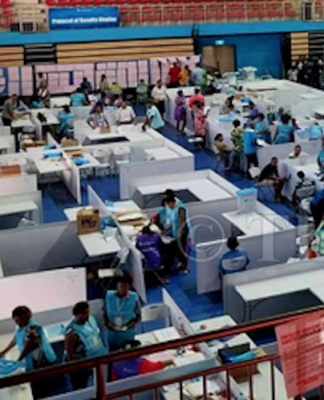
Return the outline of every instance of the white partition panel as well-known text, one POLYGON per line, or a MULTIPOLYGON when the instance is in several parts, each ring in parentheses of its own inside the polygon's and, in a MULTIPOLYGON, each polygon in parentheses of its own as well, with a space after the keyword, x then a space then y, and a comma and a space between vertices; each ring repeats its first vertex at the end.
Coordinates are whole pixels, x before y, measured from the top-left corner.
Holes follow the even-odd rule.
POLYGON ((66 162, 68 169, 62 171, 62 179, 68 189, 73 196, 76 200, 78 204, 81 204, 82 200, 81 191, 80 174, 80 170, 79 169, 71 159, 66 155, 65 156, 66 162))
POLYGON ((88 191, 88 201, 91 206, 98 209, 101 217, 107 216, 111 215, 111 213, 107 208, 104 202, 93 189, 92 187, 88 185, 87 189, 88 191))
POLYGON ((37 191, 37 174, 22 174, 20 175, 0 178, 0 196, 4 196, 20 194, 37 191))
POLYGON ((7 277, 0 280, 0 320, 2 320, 10 318, 12 311, 18 305, 26 305, 34 312, 41 312, 70 306, 79 301, 86 300, 86 274, 84 268, 72 269, 69 268, 60 270, 7 277))

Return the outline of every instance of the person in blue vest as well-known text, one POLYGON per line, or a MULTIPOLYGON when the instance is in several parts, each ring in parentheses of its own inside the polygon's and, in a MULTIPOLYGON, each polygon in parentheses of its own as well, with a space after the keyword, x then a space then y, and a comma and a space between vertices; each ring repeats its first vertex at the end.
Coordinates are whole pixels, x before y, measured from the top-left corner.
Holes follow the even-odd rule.
MULTIPOLYGON (((74 317, 65 328, 65 340, 66 360, 70 361, 103 356, 107 354, 107 351, 103 344, 101 337, 100 330, 96 320, 90 313, 90 308, 88 303, 84 301, 75 304, 72 311, 74 317)), ((92 384, 92 370, 85 369, 70 375, 71 383, 74 390, 82 389, 92 384)))
POLYGON ((323 218, 324 212, 324 190, 318 190, 315 194, 310 203, 310 208, 312 215, 314 219, 315 227, 315 229, 317 229, 321 222, 323 218))
POLYGON ((271 144, 271 136, 268 124, 263 113, 259 113, 254 123, 254 128, 258 139, 261 139, 270 144, 271 144))
POLYGON ((285 111, 283 107, 280 107, 278 111, 273 114, 273 121, 276 121, 281 122, 281 119, 282 117, 285 113, 285 111))
POLYGON ((188 267, 188 241, 190 234, 190 221, 188 212, 183 202, 175 197, 174 194, 168 194, 165 200, 168 208, 168 218, 170 222, 171 228, 171 235, 173 238, 172 246, 174 254, 178 261, 178 269, 183 271, 184 275, 188 274, 190 271, 188 267))
MULTIPOLYGON (((35 321, 33 320, 31 310, 25 306, 17 306, 12 313, 12 317, 17 326, 15 332, 14 337, 7 347, 0 353, 0 358, 2 358, 17 345, 19 352, 18 362, 20 361, 24 364, 26 371, 31 371, 45 367, 50 366, 55 363, 57 357, 51 345, 47 339, 43 327, 35 321)), ((42 380, 32 384, 32 389, 34 400, 47 397, 52 394, 53 386, 50 380, 42 380)))
POLYGON ((309 129, 309 140, 318 140, 322 139, 323 133, 323 127, 321 126, 316 122, 317 123, 312 124, 309 129))
POLYGON ((225 252, 219 261, 218 266, 221 278, 225 275, 243 271, 245 271, 250 262, 247 252, 243 249, 239 249, 239 243, 237 237, 230 237, 227 242, 227 246, 229 250, 225 252))
POLYGON ((67 137, 71 138, 71 132, 73 131, 73 127, 74 115, 69 106, 65 105, 62 110, 58 112, 58 118, 60 122, 57 129, 58 133, 62 139, 62 137, 67 137))
POLYGON ((257 167, 258 167, 257 149, 257 136, 253 128, 253 124, 252 123, 247 127, 246 127, 243 133, 243 150, 245 157, 246 155, 247 163, 247 172, 252 166, 257 167))
POLYGON ((281 118, 281 120, 276 127, 275 132, 274 143, 277 144, 282 144, 292 142, 294 141, 294 137, 292 125, 291 126, 290 121, 291 117, 287 114, 284 114, 281 118))
POLYGON ((88 104, 87 99, 81 88, 77 88, 75 92, 74 92, 70 95, 71 101, 71 106, 74 107, 80 107, 84 106, 88 104))
POLYGON ((320 170, 320 171, 323 175, 324 171, 324 140, 322 143, 322 147, 319 152, 317 160, 320 170))
POLYGON ((127 341, 134 340, 135 334, 135 326, 141 321, 141 309, 139 297, 137 293, 133 291, 130 291, 132 280, 127 276, 123 276, 118 278, 117 290, 108 290, 105 297, 104 316, 104 320, 105 324, 108 329, 108 335, 107 340, 110 350, 114 351, 122 347, 123 344, 127 341))
MULTIPOLYGON (((137 358, 129 359, 117 362, 114 363, 112 367, 112 379, 113 381, 130 378, 136 376, 160 371, 166 367, 173 364, 173 360, 160 361, 154 362, 144 358, 138 357, 137 358)), ((125 343, 121 350, 124 351, 134 349, 141 346, 141 342, 134 340, 125 343)))

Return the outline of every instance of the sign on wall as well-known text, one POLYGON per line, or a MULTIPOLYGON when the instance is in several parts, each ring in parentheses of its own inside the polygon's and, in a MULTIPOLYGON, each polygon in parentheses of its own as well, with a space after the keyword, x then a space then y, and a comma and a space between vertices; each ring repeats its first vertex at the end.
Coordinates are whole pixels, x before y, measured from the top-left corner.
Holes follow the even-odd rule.
POLYGON ((51 30, 68 29, 83 29, 100 28, 115 27, 119 26, 119 9, 116 7, 85 8, 66 8, 58 9, 54 8, 49 10, 49 24, 51 30))

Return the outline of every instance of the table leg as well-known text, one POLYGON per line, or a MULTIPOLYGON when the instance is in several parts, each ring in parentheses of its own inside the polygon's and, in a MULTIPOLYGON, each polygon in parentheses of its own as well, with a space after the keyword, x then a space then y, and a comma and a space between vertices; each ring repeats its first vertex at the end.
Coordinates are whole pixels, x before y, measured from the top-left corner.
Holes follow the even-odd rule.
POLYGON ((16 129, 12 129, 12 134, 14 135, 15 147, 15 151, 17 154, 20 150, 20 146, 18 138, 19 131, 16 129))

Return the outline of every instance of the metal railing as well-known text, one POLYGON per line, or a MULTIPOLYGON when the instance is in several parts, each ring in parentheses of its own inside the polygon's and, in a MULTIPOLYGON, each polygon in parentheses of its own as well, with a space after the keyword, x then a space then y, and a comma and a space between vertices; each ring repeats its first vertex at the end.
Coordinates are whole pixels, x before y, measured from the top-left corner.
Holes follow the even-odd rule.
MULTIPOLYGON (((184 382, 194 378, 201 377, 203 380, 204 400, 207 398, 207 377, 222 372, 226 373, 227 396, 228 400, 231 400, 231 393, 230 372, 238 368, 246 367, 248 369, 249 383, 249 396, 250 400, 254 400, 252 367, 257 364, 268 362, 271 367, 270 377, 271 381, 271 399, 276 400, 275 373, 275 361, 280 359, 280 354, 266 355, 249 361, 233 364, 224 365, 193 373, 175 377, 157 382, 153 382, 142 387, 118 391, 110 394, 106 390, 106 381, 105 366, 116 362, 139 357, 163 351, 196 344, 229 336, 244 334, 258 330, 268 328, 273 328, 277 326, 305 316, 320 317, 324 317, 324 306, 318 306, 302 310, 256 321, 256 322, 243 324, 213 332, 203 333, 163 343, 151 345, 134 349, 126 352, 114 353, 99 358, 76 361, 48 368, 40 369, 35 371, 12 376, 0 379, 0 389, 13 386, 37 381, 65 374, 72 373, 88 368, 92 368, 96 371, 95 378, 95 383, 96 393, 95 398, 90 400, 108 400, 120 397, 125 396, 132 400, 135 394, 141 392, 151 390, 155 393, 156 400, 158 399, 159 389, 166 385, 177 383, 179 384, 179 396, 180 400, 184 400, 183 385, 184 382)), ((324 392, 323 387, 319 387, 320 400, 324 400, 324 392)))

